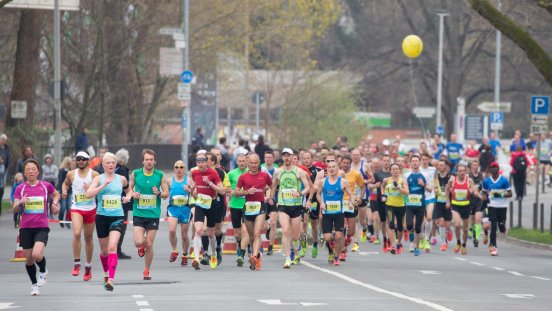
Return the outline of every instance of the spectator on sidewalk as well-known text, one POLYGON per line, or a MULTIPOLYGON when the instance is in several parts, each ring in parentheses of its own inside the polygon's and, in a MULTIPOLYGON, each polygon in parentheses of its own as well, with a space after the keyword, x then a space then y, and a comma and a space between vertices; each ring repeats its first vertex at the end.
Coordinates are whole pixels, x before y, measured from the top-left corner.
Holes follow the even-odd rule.
POLYGON ((44 158, 44 163, 42 166, 42 180, 50 183, 55 189, 58 178, 59 171, 58 166, 53 163, 53 156, 50 154, 46 154, 44 158))
POLYGON ((261 164, 262 164, 265 162, 264 157, 264 155, 266 151, 270 151, 272 150, 269 146, 265 144, 263 135, 259 135, 258 137, 258 141, 254 149, 255 153, 257 153, 259 156, 261 164))
POLYGON ((529 159, 526 154, 524 150, 521 149, 521 146, 517 146, 517 150, 511 153, 510 164, 512 168, 512 174, 515 192, 516 192, 516 200, 522 200, 525 195, 525 185, 527 178, 527 171, 529 164, 529 159))
POLYGON ((88 132, 87 128, 83 127, 80 134, 76 137, 75 148, 75 153, 79 153, 77 152, 82 151, 88 152, 89 142, 88 135, 87 137, 88 132))

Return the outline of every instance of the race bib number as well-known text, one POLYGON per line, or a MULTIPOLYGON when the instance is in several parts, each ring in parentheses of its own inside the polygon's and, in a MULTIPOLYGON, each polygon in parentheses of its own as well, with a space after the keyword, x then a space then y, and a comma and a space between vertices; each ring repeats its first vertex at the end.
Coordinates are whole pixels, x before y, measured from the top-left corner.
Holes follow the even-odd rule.
POLYGON ((318 202, 311 202, 311 209, 317 209, 318 207, 318 202))
POLYGON ((157 198, 157 196, 155 195, 150 195, 142 194, 139 196, 138 203, 138 208, 141 209, 152 209, 156 208, 157 198))
POLYGON ((174 196, 173 197, 173 205, 176 206, 184 206, 188 205, 189 200, 189 196, 187 195, 176 195, 174 196))
POLYGON ((493 199, 503 199, 505 194, 504 190, 491 190, 490 193, 490 197, 493 199))
POLYGON ((104 195, 102 198, 102 204, 103 208, 108 209, 113 209, 122 208, 122 204, 121 197, 117 195, 104 195))
POLYGON ((341 211, 341 201, 327 201, 326 204, 326 213, 331 214, 340 213, 341 211))
POLYGON ((290 189, 283 189, 281 190, 282 194, 282 198, 286 200, 293 200, 297 198, 293 195, 295 191, 296 190, 290 189))
POLYGON ((28 197, 28 201, 25 204, 25 213, 30 214, 40 214, 44 212, 44 197, 40 196, 30 196, 32 197, 28 197))
POLYGON ((209 196, 204 194, 198 194, 195 204, 195 205, 205 209, 210 209, 212 204, 212 197, 209 196))
POLYGON ((449 157, 452 161, 453 160, 459 159, 459 153, 455 152, 451 152, 450 154, 449 152, 449 157))
POLYGON ((245 214, 246 216, 250 216, 259 215, 261 210, 261 202, 246 202, 245 205, 245 214))
POLYGON ((344 212, 350 213, 354 213, 354 205, 350 203, 352 202, 347 201, 343 201, 343 204, 344 212))
POLYGON ((77 206, 85 205, 89 205, 94 204, 94 202, 93 198, 90 198, 90 199, 85 196, 85 194, 75 194, 75 202, 77 206))
POLYGON ((468 190, 466 189, 455 189, 455 200, 458 201, 465 201, 467 200, 468 190))
POLYGON ((446 202, 446 192, 444 187, 441 187, 438 192, 437 199, 437 201, 442 203, 446 202))
POLYGON ((422 206, 422 195, 420 194, 409 194, 407 198, 408 205, 413 206, 422 206))

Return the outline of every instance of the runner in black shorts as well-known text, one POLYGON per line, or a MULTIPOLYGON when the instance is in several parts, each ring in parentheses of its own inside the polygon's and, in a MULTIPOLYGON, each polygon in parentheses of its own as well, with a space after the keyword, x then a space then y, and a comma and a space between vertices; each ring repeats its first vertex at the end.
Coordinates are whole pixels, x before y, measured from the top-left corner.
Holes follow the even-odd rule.
POLYGON ((480 196, 481 186, 483 179, 483 175, 479 170, 479 160, 473 160, 470 165, 470 171, 469 175, 470 179, 474 181, 474 189, 478 189, 477 190, 470 200, 470 222, 471 220, 470 234, 473 238, 473 243, 474 247, 478 247, 481 232, 482 224, 482 201, 480 196))
MULTIPOLYGON (((311 255, 312 258, 316 258, 318 254, 319 222, 319 213, 320 215, 319 203, 316 198, 315 192, 313 187, 305 203, 306 209, 307 207, 311 226, 311 233, 313 242, 312 246, 311 255)), ((318 172, 323 169, 313 165, 313 156, 311 152, 307 151, 302 156, 303 163, 309 170, 311 174, 310 177, 311 182, 314 184, 318 172)))
POLYGON ((450 171, 450 166, 447 160, 443 159, 438 161, 437 168, 438 172, 435 176, 435 180, 434 185, 435 185, 436 201, 435 208, 433 214, 433 219, 436 219, 439 227, 439 233, 441 241, 441 251, 446 251, 448 247, 448 241, 452 241, 452 232, 450 229, 450 223, 452 219, 452 213, 451 209, 446 207, 447 198, 446 195, 446 186, 451 176, 450 171))
POLYGON ((391 176, 390 170, 391 160, 390 155, 383 155, 381 161, 382 169, 374 174, 374 183, 368 185, 371 188, 377 188, 377 199, 376 203, 377 211, 379 217, 383 239, 383 249, 387 249, 388 244, 387 233, 387 220, 386 208, 385 204, 381 199, 382 197, 381 186, 384 179, 391 176))
MULTIPOLYGON (((215 232, 216 246, 217 260, 219 266, 222 259, 222 251, 221 246, 223 235, 222 228, 224 220, 226 214, 225 195, 217 194, 217 198, 214 202, 214 207, 217 213, 216 217, 215 232)), ((210 152, 206 153, 208 159, 208 163, 209 167, 215 169, 219 176, 225 188, 229 187, 230 183, 226 173, 220 165, 220 161, 223 157, 219 149, 213 148, 210 152)), ((204 249, 208 249, 209 241, 206 235, 202 235, 202 242, 204 249)), ((203 264, 207 264, 206 262, 203 264)))
POLYGON ((467 254, 466 246, 470 213, 469 203, 474 191, 473 181, 468 177, 467 170, 465 163, 458 163, 456 166, 457 176, 452 178, 448 181, 446 190, 447 196, 447 208, 452 207, 453 213, 453 217, 455 224, 455 231, 457 242, 454 252, 457 253, 461 250, 462 256, 467 254), (462 228, 462 236, 461 232, 460 228, 462 228), (463 225, 460 227, 460 222, 463 225), (450 193, 450 199, 448 196, 450 193))

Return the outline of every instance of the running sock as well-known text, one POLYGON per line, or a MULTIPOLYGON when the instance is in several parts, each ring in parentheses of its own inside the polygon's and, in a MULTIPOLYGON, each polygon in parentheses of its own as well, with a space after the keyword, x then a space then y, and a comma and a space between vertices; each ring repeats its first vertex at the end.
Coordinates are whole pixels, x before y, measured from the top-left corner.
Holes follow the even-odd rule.
POLYGON ((39 270, 41 273, 45 273, 46 271, 46 259, 47 258, 43 257, 42 261, 38 262, 39 261, 35 261, 39 268, 39 270))
POLYGON ((201 236, 201 241, 203 249, 204 252, 207 253, 209 248, 209 244, 210 240, 208 236, 204 235, 201 236))
POLYGON ((118 258, 117 253, 109 253, 107 259, 109 275, 109 279, 114 279, 115 274, 118 262, 118 258))
POLYGON ((208 244, 210 248, 210 252, 212 256, 216 256, 216 251, 217 241, 215 236, 208 236, 210 243, 208 244))
POLYGON ((368 230, 371 235, 375 234, 374 233, 374 226, 371 224, 368 225, 368 230))
POLYGON ((85 267, 90 268, 92 266, 91 263, 85 263, 85 267))
POLYGON ((482 226, 481 224, 476 224, 474 225, 475 235, 475 239, 479 239, 480 237, 482 226))
POLYGON ((215 235, 216 239, 216 244, 219 249, 221 247, 222 237, 223 239, 223 234, 218 234, 220 235, 215 235))
POLYGON ((26 269, 27 272, 30 278, 32 285, 37 284, 36 269, 35 263, 31 265, 25 265, 26 269))
POLYGON ((108 272, 108 256, 105 256, 100 254, 100 258, 103 269, 104 272, 108 272))
POLYGON ((439 232, 440 238, 442 242, 446 242, 446 230, 445 226, 441 226, 440 228, 439 226, 439 232))
POLYGON ((326 246, 328 249, 329 254, 332 254, 333 252, 333 250, 330 244, 330 242, 326 242, 326 246))
POLYGON ((80 258, 78 259, 74 259, 74 263, 77 264, 77 263, 80 264, 80 258))
POLYGON ((239 238, 236 238, 237 248, 237 257, 240 257, 241 247, 240 249, 241 245, 241 237, 237 237, 239 238))
POLYGON ((196 260, 199 260, 200 257, 201 237, 196 235, 193 240, 194 248, 194 256, 196 260))
POLYGON ((431 227, 431 222, 426 222, 425 224, 425 228, 424 232, 425 234, 425 238, 428 242, 430 239, 431 227))

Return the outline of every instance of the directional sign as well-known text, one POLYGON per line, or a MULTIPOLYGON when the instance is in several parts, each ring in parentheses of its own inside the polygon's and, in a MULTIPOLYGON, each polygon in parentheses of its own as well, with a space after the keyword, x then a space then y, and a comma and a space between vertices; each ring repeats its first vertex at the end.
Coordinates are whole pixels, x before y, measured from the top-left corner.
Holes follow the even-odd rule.
POLYGON ((546 115, 540 115, 536 114, 531 116, 531 124, 534 125, 546 125, 548 122, 548 116, 546 115))
POLYGON ((185 70, 180 74, 180 78, 183 83, 191 83, 193 79, 193 72, 189 70, 185 70))
POLYGON ((170 48, 160 47, 160 61, 159 72, 161 76, 174 75, 180 75, 183 65, 183 55, 181 50, 174 48, 170 48))
POLYGON ((548 115, 549 113, 549 97, 547 96, 532 96, 531 99, 531 113, 533 114, 548 115))
POLYGON ((504 112, 510 112, 511 110, 511 102, 499 102, 498 104, 494 102, 483 102, 477 106, 480 111, 487 112, 497 111, 504 112))
POLYGON ((159 34, 162 35, 170 35, 172 36, 174 34, 183 34, 182 30, 180 28, 176 28, 164 27, 159 29, 159 34))
POLYGON ((260 104, 259 105, 263 103, 265 99, 265 96, 263 92, 261 91, 257 91, 252 94, 252 99, 253 103, 258 104, 260 104))
POLYGON ((413 109, 413 113, 419 118, 432 118, 434 115, 436 111, 435 107, 416 107, 413 109))

